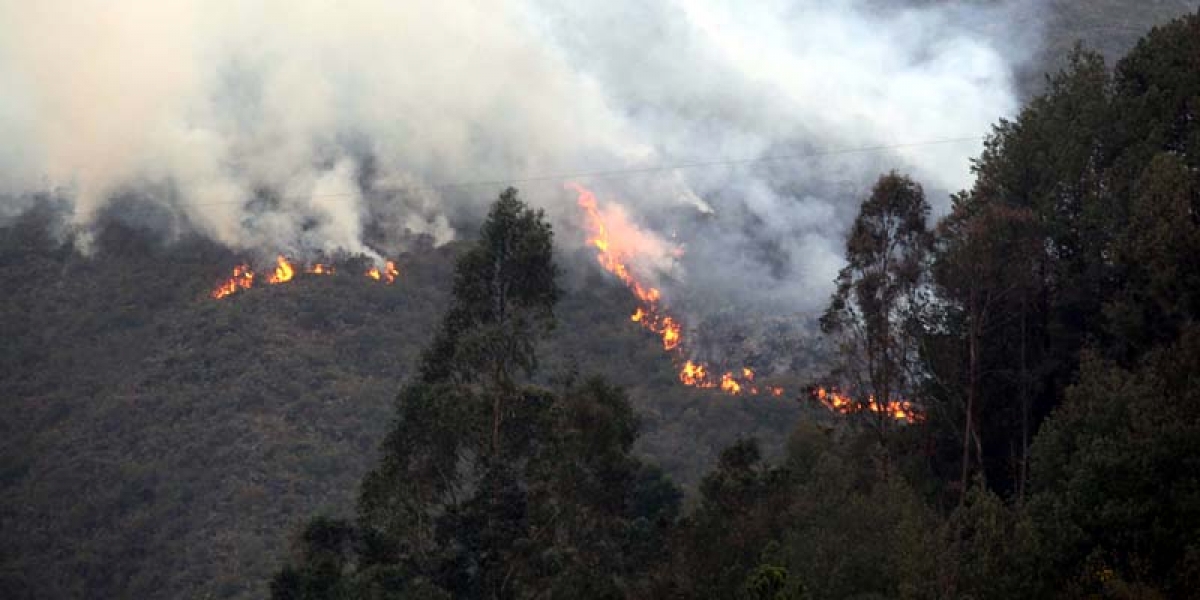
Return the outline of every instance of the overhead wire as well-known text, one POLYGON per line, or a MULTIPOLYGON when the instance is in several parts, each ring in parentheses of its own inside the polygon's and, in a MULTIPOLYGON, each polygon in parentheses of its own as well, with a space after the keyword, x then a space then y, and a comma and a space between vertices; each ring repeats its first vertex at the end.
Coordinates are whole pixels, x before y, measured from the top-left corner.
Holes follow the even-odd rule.
MULTIPOLYGON (((982 141, 986 136, 968 136, 892 144, 845 148, 786 155, 765 156, 730 159, 719 159, 612 169, 551 174, 514 178, 507 178, 373 188, 369 190, 334 192, 275 197, 278 201, 312 199, 349 198, 361 195, 364 191, 372 193, 394 193, 464 189, 479 187, 504 187, 547 182, 606 179, 617 179, 631 176, 701 168, 730 167, 763 163, 795 161, 835 156, 871 153, 893 150, 982 141)), ((187 203, 191 207, 197 207, 244 204, 247 200, 231 200, 187 203)))

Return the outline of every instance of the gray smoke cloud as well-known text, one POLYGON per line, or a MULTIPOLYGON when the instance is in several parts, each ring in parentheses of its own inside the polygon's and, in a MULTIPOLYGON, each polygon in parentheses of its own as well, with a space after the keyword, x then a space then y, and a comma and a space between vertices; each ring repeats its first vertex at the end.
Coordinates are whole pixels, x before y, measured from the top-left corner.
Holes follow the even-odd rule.
POLYGON ((559 227, 561 244, 581 244, 573 193, 548 175, 643 168, 658 165, 820 154, 837 149, 896 146, 887 150, 578 179, 605 200, 622 203, 641 228, 687 250, 683 258, 650 257, 647 268, 669 288, 702 290, 717 303, 748 296, 811 311, 826 299, 841 258, 842 234, 875 176, 895 167, 923 182, 935 206, 945 207, 945 194, 969 185, 969 159, 982 147, 979 141, 915 146, 915 142, 979 136, 1018 105, 1011 74, 1035 51, 1038 34, 1026 18, 1015 31, 1002 24, 1029 1, 895 4, 853 0, 770 0, 752 3, 717 0, 554 2, 548 0, 400 2, 394 0, 213 2, 198 0, 2 0, 0 8, 0 201, 10 214, 41 190, 72 199, 76 224, 85 225, 117 194, 141 188, 211 238, 238 250, 297 253, 343 250, 377 256, 399 250, 410 233, 445 241, 480 212, 503 185, 449 186, 443 184, 534 179, 517 185, 527 200, 546 209, 559 227))

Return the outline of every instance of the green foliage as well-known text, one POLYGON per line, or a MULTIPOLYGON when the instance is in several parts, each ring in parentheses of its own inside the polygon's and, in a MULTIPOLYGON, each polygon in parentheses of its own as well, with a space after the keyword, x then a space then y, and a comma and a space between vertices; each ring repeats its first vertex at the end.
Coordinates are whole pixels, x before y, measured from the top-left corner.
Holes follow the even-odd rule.
POLYGON ((558 269, 552 259, 552 232, 541 211, 530 210, 519 200, 515 189, 507 188, 493 205, 481 230, 478 242, 457 260, 452 297, 454 302, 444 316, 442 326, 423 358, 420 370, 422 379, 428 383, 445 380, 475 381, 481 376, 493 378, 493 383, 508 385, 518 368, 530 375, 536 366, 535 342, 553 322, 553 307, 561 294, 556 280, 558 269))
POLYGON ((777 539, 782 530, 781 515, 772 509, 785 500, 781 477, 784 471, 764 465, 758 443, 752 440, 742 440, 723 450, 716 469, 702 480, 700 503, 677 533, 672 548, 673 563, 660 584, 659 596, 670 594, 692 598, 721 597, 734 598, 741 592, 749 572, 759 564, 763 549, 777 539))
POLYGON ((877 435, 864 432, 837 431, 802 422, 794 431, 786 457, 778 467, 763 463, 753 442, 745 442, 729 447, 716 470, 703 480, 701 502, 681 525, 673 542, 672 563, 662 577, 656 595, 692 598, 781 597, 827 598, 894 597, 926 583, 924 577, 934 572, 937 520, 901 477, 883 475, 877 435))
POLYGON ((549 228, 539 213, 524 208, 510 188, 495 204, 477 242, 458 261, 452 302, 432 347, 423 357, 421 377, 406 385, 397 401, 397 417, 383 445, 380 462, 363 480, 356 536, 362 540, 353 570, 314 547, 313 539, 327 540, 320 520, 310 523, 298 566, 288 566, 275 578, 274 597, 334 597, 372 593, 405 594, 417 580, 434 592, 469 598, 525 598, 547 593, 557 597, 617 598, 634 591, 664 553, 655 541, 674 519, 680 497, 660 474, 647 469, 631 453, 639 425, 624 392, 598 378, 578 382, 570 375, 558 391, 513 379, 513 365, 532 375, 538 339, 546 332, 558 294, 549 228))
POLYGON ((1092 587, 1109 579, 1158 586, 1169 596, 1180 596, 1195 583, 1195 541, 1200 533, 1200 465, 1195 457, 1200 450, 1200 400, 1194 366, 1200 362, 1200 332, 1191 326, 1174 345, 1149 354, 1133 372, 1093 356, 1084 362, 1079 384, 1071 388, 1066 402, 1048 421, 1035 442, 1031 511, 1047 546, 1045 558, 1063 572, 1076 573, 1092 587), (1104 577, 1096 579, 1096 564, 1103 564, 1104 577))
POLYGON ((1200 202, 1200 180, 1178 155, 1160 152, 1148 165, 1133 190, 1129 224, 1114 241, 1114 251, 1124 284, 1108 304, 1105 311, 1116 347, 1114 354, 1126 358, 1140 355, 1156 345, 1173 340, 1179 335, 1180 328, 1200 314, 1200 266, 1191 258, 1200 253, 1200 225, 1194 213, 1200 202))
MULTIPOLYGON (((926 316, 928 326, 922 340, 924 405, 929 415, 927 426, 939 437, 951 439, 961 450, 959 484, 960 499, 966 492, 971 471, 979 467, 985 474, 996 469, 984 447, 984 439, 990 440, 1002 422, 1002 432, 1011 435, 1018 425, 1022 451, 1020 466, 1026 463, 1025 449, 1032 432, 1032 404, 1039 368, 1032 359, 1040 350, 1033 310, 1038 302, 1041 233, 1032 211, 964 193, 956 196, 951 212, 938 224, 936 249, 930 273, 940 302, 933 303, 926 316)), ((1012 474, 1003 473, 998 482, 1006 483, 1012 474)))
MULTIPOLYGON (((0 555, 0 584, 15 597, 264 597, 270 576, 280 568, 289 535, 307 515, 353 516, 360 481, 376 462, 396 409, 398 382, 415 376, 423 345, 436 333, 454 279, 454 260, 467 249, 462 242, 398 256, 401 278, 390 286, 360 278, 360 264, 338 262, 335 276, 299 275, 288 285, 258 287, 217 302, 207 292, 244 258, 195 237, 168 241, 137 227, 113 223, 120 233, 97 233, 93 256, 80 256, 62 230, 60 215, 46 209, 0 227, 0 339, 0 397, 7 414, 0 422, 0 555)), ((642 427, 631 452, 669 475, 643 464, 636 472, 633 542, 643 557, 661 547, 662 525, 674 519, 670 510, 653 508, 679 504, 673 481, 693 488, 721 448, 743 434, 759 435, 772 456, 803 408, 793 402, 762 403, 679 386, 659 340, 627 321, 632 302, 624 287, 593 267, 594 257, 580 256, 556 312, 562 324, 541 343, 542 373, 558 374, 580 364, 626 389, 642 427)), ((388 582, 399 576, 394 569, 372 569, 373 576, 388 582)), ((393 551, 365 538, 358 541, 384 554, 393 551)))
POLYGON ((957 495, 965 494, 969 471, 980 469, 990 487, 1003 494, 1025 495, 1029 474, 1029 445, 1040 422, 1060 403, 1077 376, 1081 353, 1089 347, 1127 367, 1147 352, 1171 342, 1196 315, 1194 256, 1197 242, 1197 193, 1195 99, 1200 85, 1196 45, 1200 15, 1189 15, 1154 30, 1109 72, 1100 56, 1077 47, 1043 94, 1032 99, 1015 121, 1000 121, 975 166, 977 178, 973 189, 956 197, 953 213, 940 224, 934 275, 940 302, 924 341, 924 389, 940 456, 936 469, 945 474, 958 470, 957 495))
POLYGON ((1036 597, 1043 591, 1038 588, 1044 574, 1039 563, 1040 551, 1035 530, 1026 512, 1008 505, 977 480, 970 490, 963 504, 956 508, 939 530, 939 543, 934 581, 943 586, 933 597, 962 597, 997 600, 1036 597))
POLYGON ((781 567, 769 565, 760 565, 747 579, 743 585, 742 592, 739 597, 744 600, 803 600, 808 597, 802 584, 793 578, 789 578, 787 570, 781 567))

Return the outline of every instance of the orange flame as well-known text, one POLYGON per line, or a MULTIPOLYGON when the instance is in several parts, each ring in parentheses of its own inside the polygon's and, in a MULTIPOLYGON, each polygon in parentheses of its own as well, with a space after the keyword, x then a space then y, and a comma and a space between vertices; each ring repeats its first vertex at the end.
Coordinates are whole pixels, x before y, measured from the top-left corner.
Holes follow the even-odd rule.
MULTIPOLYGON (((678 378, 682 384, 692 387, 718 389, 730 395, 767 395, 778 398, 785 396, 785 389, 778 386, 760 386, 755 383, 755 372, 749 367, 743 367, 739 370, 725 372, 718 377, 708 365, 686 358, 682 324, 662 308, 660 291, 639 281, 628 266, 628 261, 638 253, 639 241, 613 232, 637 231, 623 220, 623 214, 619 212, 602 213, 593 193, 577 183, 568 186, 578 194, 578 203, 584 214, 588 245, 595 247, 598 264, 625 284, 640 303, 629 319, 659 336, 666 351, 671 353, 679 367, 678 378)), ((901 400, 892 401, 881 407, 872 399, 865 406, 867 410, 878 413, 885 411, 896 419, 914 422, 921 418, 909 402, 901 400)), ((858 411, 859 405, 840 393, 819 388, 815 393, 822 404, 835 411, 844 414, 858 411)))
POLYGON ((671 317, 663 317, 661 324, 661 329, 659 332, 662 338, 664 349, 669 351, 679 347, 682 337, 679 324, 674 321, 671 317))
POLYGON ((688 359, 680 370, 679 378, 682 383, 689 386, 702 388, 715 387, 715 384, 709 378, 707 368, 701 364, 697 364, 688 359))
POLYGON ((742 387, 733 377, 732 373, 728 372, 722 375, 720 383, 720 389, 734 395, 739 395, 742 391, 742 387))
MULTIPOLYGON (((256 275, 252 269, 245 263, 234 268, 232 276, 227 280, 219 284, 210 294, 213 299, 222 299, 240 290, 249 289, 253 286, 256 275)), ((291 281, 295 278, 297 269, 285 256, 279 255, 276 261, 276 266, 267 279, 268 284, 279 284, 291 281)), ((375 280, 383 280, 390 284, 394 282, 399 275, 399 271, 393 261, 386 261, 385 271, 381 271, 374 267, 365 274, 375 280)), ((320 263, 314 263, 302 269, 304 273, 315 275, 332 275, 337 271, 333 266, 320 263)))
POLYGON ((365 274, 368 277, 377 281, 382 280, 389 284, 393 283, 399 273, 394 261, 387 261, 383 271, 374 266, 367 270, 365 274))
POLYGON ((215 299, 221 299, 230 295, 236 292, 240 289, 248 289, 253 286, 254 274, 245 263, 234 268, 232 277, 221 284, 211 292, 211 296, 215 299))
MULTIPOLYGON (((748 383, 753 382, 754 372, 747 367, 741 368, 741 377, 735 377, 732 371, 717 377, 707 365, 683 358, 685 351, 683 325, 677 318, 667 313, 661 306, 662 295, 658 289, 639 281, 627 264, 647 242, 638 238, 636 229, 623 220, 623 214, 618 211, 602 212, 594 194, 579 184, 569 184, 578 195, 578 203, 585 215, 585 226, 588 234, 587 243, 596 249, 598 263, 624 283, 640 303, 630 317, 631 321, 658 335, 665 351, 671 352, 676 360, 683 363, 678 374, 679 382, 692 387, 719 389, 731 395, 759 395, 761 389, 748 383)), ((675 249, 671 254, 678 256, 679 249, 675 249)))
POLYGON ((893 400, 883 403, 877 402, 873 395, 867 397, 865 402, 858 401, 847 395, 836 390, 819 387, 811 391, 817 401, 831 410, 843 414, 852 414, 865 411, 878 414, 886 414, 897 420, 903 420, 911 423, 923 421, 924 417, 916 410, 910 401, 904 400, 893 400))
POLYGON ((292 280, 294 276, 294 269, 290 263, 286 260, 284 256, 280 255, 277 258, 277 265, 273 274, 268 279, 268 283, 273 284, 285 283, 292 280))

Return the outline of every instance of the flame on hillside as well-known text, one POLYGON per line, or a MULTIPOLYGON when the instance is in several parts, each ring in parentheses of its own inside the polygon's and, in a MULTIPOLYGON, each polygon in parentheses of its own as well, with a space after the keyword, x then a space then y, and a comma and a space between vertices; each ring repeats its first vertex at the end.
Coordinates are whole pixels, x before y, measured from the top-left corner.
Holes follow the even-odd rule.
POLYGON ((898 420, 905 420, 909 422, 918 422, 923 420, 923 416, 917 412, 912 403, 906 400, 892 400, 885 403, 878 403, 872 394, 865 402, 859 402, 847 395, 836 390, 819 387, 811 391, 812 396, 820 403, 831 410, 844 414, 850 414, 862 412, 885 413, 898 420))
POLYGON ((376 267, 372 267, 366 272, 366 276, 377 281, 383 280, 387 283, 393 283, 399 272, 393 261, 387 261, 384 270, 382 271, 376 267))
MULTIPOLYGON (((334 274, 336 270, 333 266, 321 263, 314 263, 299 269, 283 255, 278 255, 274 269, 266 277, 267 284, 276 285, 292 281, 300 269, 307 275, 327 276, 334 274)), ((256 274, 247 263, 234 267, 231 277, 219 284, 210 294, 213 299, 222 299, 242 290, 250 289, 258 279, 256 274)), ((399 274, 394 262, 388 260, 382 273, 378 268, 371 268, 366 275, 374 280, 382 280, 389 284, 393 283, 399 274)))
MULTIPOLYGON (((679 319, 669 314, 662 305, 661 291, 639 280, 629 266, 630 261, 649 244, 642 233, 626 221, 622 212, 601 210, 593 193, 577 183, 568 185, 578 194, 578 204, 585 214, 585 224, 588 234, 587 243, 596 249, 597 262, 606 270, 619 278, 640 302, 630 319, 644 328, 658 335, 665 351, 671 353, 679 367, 677 378, 682 384, 693 387, 718 389, 732 395, 754 395, 765 394, 783 396, 783 389, 771 386, 760 386, 754 383, 754 373, 748 366, 735 371, 719 373, 705 364, 686 358, 683 327, 679 319)), ((666 250, 678 257, 681 249, 666 250)))
POLYGON ((295 271, 291 264, 281 255, 277 257, 277 265, 273 273, 268 279, 268 283, 273 284, 285 283, 293 279, 295 271))
MULTIPOLYGON (((622 281, 639 302, 629 320, 658 335, 666 352, 670 353, 678 368, 678 380, 689 387, 716 389, 730 395, 783 397, 786 393, 783 387, 757 384, 754 371, 748 367, 718 373, 706 364, 687 357, 684 330, 679 319, 669 314, 663 306, 661 291, 639 280, 628 265, 646 245, 645 235, 628 223, 620 210, 602 212, 593 193, 578 183, 572 183, 567 186, 578 194, 578 204, 584 213, 588 245, 595 249, 598 264, 622 281)), ((823 405, 838 413, 849 414, 865 410, 875 413, 885 411, 896 419, 910 422, 919 421, 920 417, 908 401, 898 400, 880 404, 871 399, 866 403, 860 403, 838 392, 818 387, 814 394, 823 405)), ((678 257, 681 248, 668 251, 678 257)))
POLYGON ((233 275, 226 281, 213 290, 211 294, 213 298, 220 299, 230 295, 236 292, 240 289, 248 289, 252 287, 255 275, 248 265, 243 264, 233 268, 233 275))

